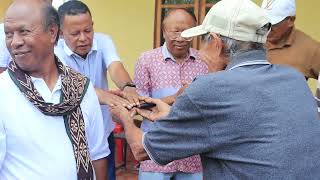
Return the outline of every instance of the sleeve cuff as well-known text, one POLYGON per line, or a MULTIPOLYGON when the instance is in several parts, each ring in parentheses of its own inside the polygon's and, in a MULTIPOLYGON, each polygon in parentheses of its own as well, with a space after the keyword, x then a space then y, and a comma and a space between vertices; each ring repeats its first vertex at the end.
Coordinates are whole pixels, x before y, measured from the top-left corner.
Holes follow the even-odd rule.
POLYGON ((148 148, 148 146, 144 143, 146 143, 145 140, 145 136, 147 133, 148 132, 144 132, 142 138, 142 143, 145 150, 152 161, 156 163, 156 164, 162 166, 166 164, 161 164, 161 163, 157 161, 148 148))
POLYGON ((107 151, 105 151, 100 153, 94 154, 96 155, 91 156, 91 159, 92 161, 101 159, 107 157, 109 154, 110 156, 110 151, 108 147, 107 151))

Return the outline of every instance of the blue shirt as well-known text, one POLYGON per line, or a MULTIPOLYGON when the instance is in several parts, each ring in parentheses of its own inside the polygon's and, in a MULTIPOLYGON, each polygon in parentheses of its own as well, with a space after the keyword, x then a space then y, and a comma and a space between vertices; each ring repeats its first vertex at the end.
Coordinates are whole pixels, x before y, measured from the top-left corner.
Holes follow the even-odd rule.
MULTIPOLYGON (((55 48, 55 53, 57 56, 63 63, 89 78, 94 87, 100 88, 106 90, 108 89, 108 83, 106 74, 108 67, 112 62, 117 61, 121 61, 118 55, 114 44, 110 36, 100 33, 94 33, 93 43, 92 48, 85 59, 80 56, 76 54, 68 47, 63 39, 59 40, 57 45, 55 48)), ((111 116, 107 105, 102 105, 101 108, 107 133, 110 133, 114 128, 114 123, 111 119, 111 116)))
POLYGON ((227 70, 200 76, 178 97, 168 116, 157 121, 143 137, 143 144, 150 158, 162 165, 172 161, 200 153, 204 171, 204 179, 309 179, 320 179, 320 163, 319 159, 320 149, 320 124, 315 101, 303 75, 294 69, 286 66, 267 64, 265 51, 251 51, 238 54, 227 66, 227 70), (260 59, 259 63, 249 63, 260 59))

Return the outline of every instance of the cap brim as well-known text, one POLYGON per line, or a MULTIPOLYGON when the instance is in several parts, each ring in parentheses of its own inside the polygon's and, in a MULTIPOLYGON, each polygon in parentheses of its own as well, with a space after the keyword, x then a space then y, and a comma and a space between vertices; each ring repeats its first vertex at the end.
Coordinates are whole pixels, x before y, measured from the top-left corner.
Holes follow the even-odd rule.
POLYGON ((286 18, 287 17, 279 16, 268 15, 268 17, 272 25, 278 24, 280 22, 286 18))
POLYGON ((181 34, 182 37, 187 38, 197 36, 208 33, 208 31, 204 30, 203 26, 201 25, 194 27, 183 31, 181 34))

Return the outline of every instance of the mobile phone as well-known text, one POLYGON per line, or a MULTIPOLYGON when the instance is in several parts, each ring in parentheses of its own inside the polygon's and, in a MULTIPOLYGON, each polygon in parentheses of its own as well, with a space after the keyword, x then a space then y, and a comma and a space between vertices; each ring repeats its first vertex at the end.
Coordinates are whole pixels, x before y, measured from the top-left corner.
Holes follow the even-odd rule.
POLYGON ((156 106, 157 105, 153 103, 149 103, 146 102, 142 103, 138 106, 138 108, 143 109, 149 109, 156 106))

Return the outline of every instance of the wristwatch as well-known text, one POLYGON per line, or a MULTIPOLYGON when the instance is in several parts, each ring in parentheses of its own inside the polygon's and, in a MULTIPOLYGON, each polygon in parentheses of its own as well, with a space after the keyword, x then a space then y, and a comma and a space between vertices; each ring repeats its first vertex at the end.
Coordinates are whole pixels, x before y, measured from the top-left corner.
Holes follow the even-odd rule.
POLYGON ((125 88, 125 87, 129 86, 130 87, 134 87, 135 89, 136 85, 134 83, 130 82, 126 82, 121 89, 124 90, 125 88))

